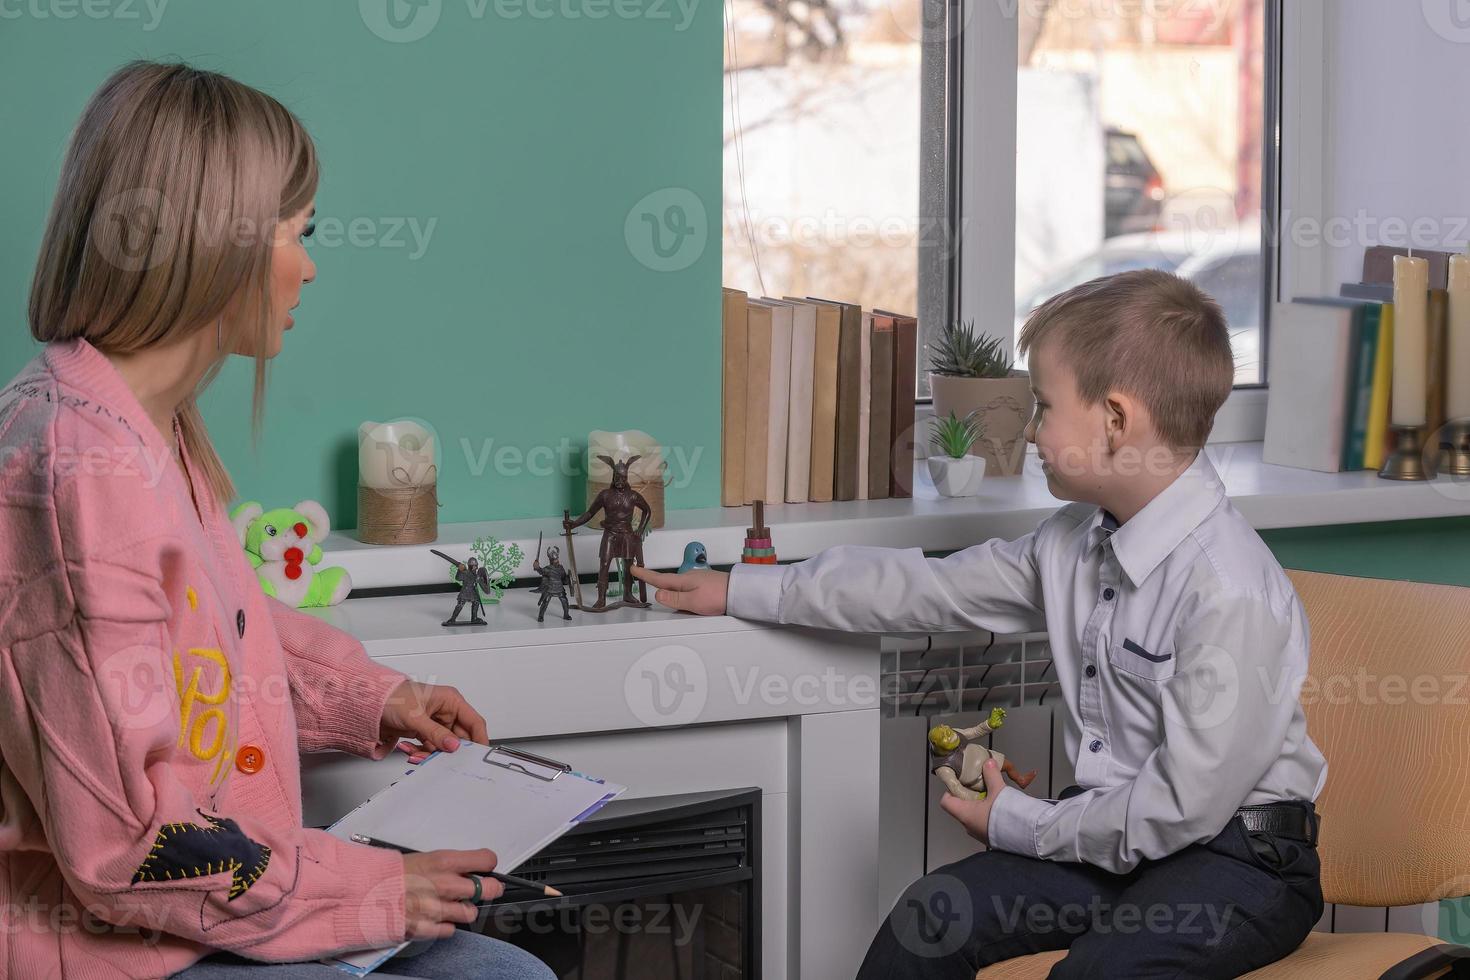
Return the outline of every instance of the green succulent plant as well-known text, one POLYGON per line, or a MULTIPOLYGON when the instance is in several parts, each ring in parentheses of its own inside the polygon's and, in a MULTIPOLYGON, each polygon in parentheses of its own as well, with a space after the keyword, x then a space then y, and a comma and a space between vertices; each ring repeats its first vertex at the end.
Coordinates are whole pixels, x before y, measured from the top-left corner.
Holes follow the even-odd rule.
POLYGON ((1002 338, 976 333, 972 320, 952 322, 946 325, 930 349, 930 367, 934 374, 975 378, 1003 378, 1011 375, 1012 363, 1002 338))
POLYGON ((952 409, 948 418, 936 419, 931 434, 931 443, 939 453, 957 459, 963 458, 967 454, 974 443, 983 437, 984 425, 976 410, 960 420, 952 409))

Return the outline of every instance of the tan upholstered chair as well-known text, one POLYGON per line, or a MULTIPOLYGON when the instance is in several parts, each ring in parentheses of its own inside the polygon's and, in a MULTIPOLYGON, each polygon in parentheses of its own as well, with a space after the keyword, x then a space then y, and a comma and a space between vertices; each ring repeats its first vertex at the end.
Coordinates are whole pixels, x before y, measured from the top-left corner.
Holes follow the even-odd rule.
MULTIPOLYGON (((1325 902, 1368 907, 1414 905, 1470 894, 1470 711, 1465 704, 1470 685, 1458 686, 1470 669, 1470 588, 1366 579, 1291 570, 1290 575, 1307 612, 1311 632, 1310 677, 1302 692, 1311 737, 1329 761, 1328 780, 1316 804, 1321 818, 1319 849, 1325 902)), ((1396 933, 1312 934, 1298 949, 1281 961, 1244 975, 1255 980, 1338 980, 1470 976, 1470 948, 1442 943, 1432 936, 1396 933)), ((982 980, 1043 979, 1065 951, 1021 956, 980 970, 982 980)))

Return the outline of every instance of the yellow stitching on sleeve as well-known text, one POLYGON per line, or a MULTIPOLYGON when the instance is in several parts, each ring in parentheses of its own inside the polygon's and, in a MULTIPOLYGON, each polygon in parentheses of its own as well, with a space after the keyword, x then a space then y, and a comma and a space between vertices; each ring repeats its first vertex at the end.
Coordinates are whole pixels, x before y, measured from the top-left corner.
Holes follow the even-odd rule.
POLYGON ((191 585, 190 587, 186 587, 186 595, 191 610, 197 610, 198 606, 197 594, 191 585))

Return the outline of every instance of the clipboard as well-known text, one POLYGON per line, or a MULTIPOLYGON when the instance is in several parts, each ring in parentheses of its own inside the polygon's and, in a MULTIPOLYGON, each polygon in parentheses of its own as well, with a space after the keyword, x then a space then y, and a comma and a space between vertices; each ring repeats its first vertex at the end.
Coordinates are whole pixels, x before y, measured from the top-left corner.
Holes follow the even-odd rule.
MULTIPOLYGON (((509 746, 476 744, 462 739, 456 752, 434 752, 420 764, 407 766, 400 776, 325 830, 344 841, 363 836, 408 851, 491 848, 498 857, 497 870, 510 872, 625 791, 625 787, 574 771, 569 764, 509 746)), ((394 947, 359 951, 323 960, 355 976, 365 976, 406 944, 394 947)))

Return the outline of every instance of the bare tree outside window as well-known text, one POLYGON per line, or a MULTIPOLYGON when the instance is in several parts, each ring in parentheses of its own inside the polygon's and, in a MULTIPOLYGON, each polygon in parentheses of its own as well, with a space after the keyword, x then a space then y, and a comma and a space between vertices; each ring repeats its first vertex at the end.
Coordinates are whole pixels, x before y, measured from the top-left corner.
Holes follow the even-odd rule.
POLYGON ((913 312, 917 303, 920 59, 919 0, 835 2, 831 0, 733 0, 727 7, 725 55, 725 105, 723 275, 725 284, 756 294, 822 295, 873 307, 913 312))

